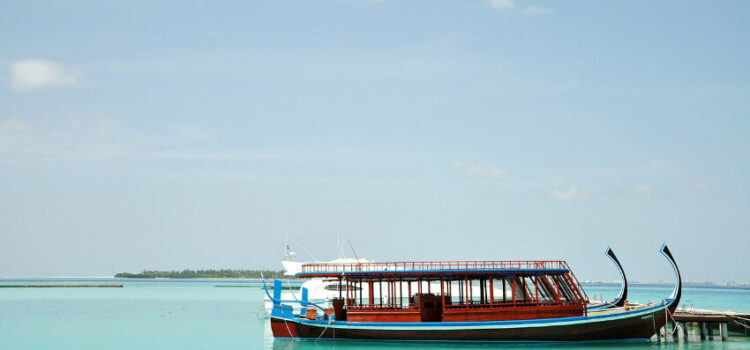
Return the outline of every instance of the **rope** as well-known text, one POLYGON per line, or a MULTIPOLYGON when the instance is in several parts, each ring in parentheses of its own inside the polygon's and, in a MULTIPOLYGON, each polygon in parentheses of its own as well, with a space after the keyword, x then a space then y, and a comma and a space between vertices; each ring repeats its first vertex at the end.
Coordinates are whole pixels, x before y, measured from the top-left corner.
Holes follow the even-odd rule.
POLYGON ((286 282, 287 288, 288 288, 290 293, 293 297, 295 300, 299 302, 299 300, 294 293, 294 291, 289 281, 288 280, 284 281, 286 282))
POLYGON ((295 339, 289 327, 285 318, 283 319, 289 334, 293 342, 294 340, 295 342, 295 339))
POLYGON ((750 329, 750 326, 746 325, 743 323, 736 320, 734 320, 732 321, 739 325, 744 327, 750 329))
POLYGON ((750 319, 745 318, 733 315, 727 315, 730 316, 734 318, 739 319, 750 322, 750 319))
MULTIPOLYGON (((329 321, 328 323, 321 333, 316 339, 315 342, 317 342, 322 336, 331 324, 333 322, 334 318, 335 317, 328 317, 329 321)), ((334 337, 335 339, 335 336, 334 337)))
MULTIPOLYGON (((668 307, 665 307, 665 314, 667 315, 666 319, 668 323, 670 316, 675 326, 672 331, 670 335, 673 336, 674 336, 675 332, 682 327, 678 322, 676 322, 668 307)), ((665 332, 666 334, 666 329, 665 332)))

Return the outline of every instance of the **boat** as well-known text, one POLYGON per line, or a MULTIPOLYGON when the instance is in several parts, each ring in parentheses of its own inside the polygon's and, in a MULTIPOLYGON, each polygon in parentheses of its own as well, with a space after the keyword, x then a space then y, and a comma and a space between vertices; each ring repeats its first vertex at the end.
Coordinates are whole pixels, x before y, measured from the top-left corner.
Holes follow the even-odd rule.
POLYGON ((621 288, 617 296, 613 300, 587 304, 587 309, 590 311, 600 310, 610 308, 619 307, 623 307, 627 302, 627 298, 628 286, 627 279, 621 264, 620 263, 613 250, 609 247, 605 250, 605 255, 614 263, 618 270, 621 276, 622 281, 621 284, 621 288))
MULTIPOLYGON (((281 299, 292 300, 299 300, 303 289, 306 290, 308 301, 325 308, 330 308, 332 300, 339 296, 339 288, 341 288, 336 278, 322 278, 310 278, 300 285, 297 284, 293 285, 287 282, 282 284, 281 299)), ((287 237, 285 244, 285 253, 281 263, 284 268, 284 275, 292 278, 298 273, 302 271, 302 266, 309 263, 296 261, 297 254, 293 251, 287 237)), ((348 265, 362 263, 369 263, 369 260, 358 258, 348 258, 343 255, 343 251, 339 248, 341 252, 339 257, 330 261, 322 262, 331 266, 339 264, 344 264, 348 265)), ((274 304, 270 296, 266 295, 264 299, 264 308, 266 312, 271 313, 274 304)), ((299 302, 290 304, 296 311, 302 308, 301 304, 299 302)))
MULTIPOLYGON (((339 294, 339 288, 345 288, 340 286, 336 278, 311 278, 300 284, 292 284, 287 281, 281 285, 282 290, 281 299, 290 300, 300 300, 303 288, 308 297, 308 301, 325 308, 330 308, 332 300, 336 298, 339 294)), ((338 258, 325 262, 316 262, 319 263, 333 265, 350 265, 364 262, 367 260, 357 260, 350 258, 338 258)), ((264 308, 269 312, 273 309, 274 303, 272 298, 266 295, 264 299, 264 308)), ((296 309, 302 308, 302 306, 299 302, 291 304, 296 309)), ((284 264, 286 269, 285 275, 290 273, 288 268, 289 264, 284 264)), ((367 297, 367 291, 365 291, 365 297, 367 297)), ((282 261, 284 263, 289 261, 282 261)))
POLYGON ((301 300, 283 300, 280 293, 280 281, 276 280, 273 295, 265 291, 274 304, 270 318, 271 331, 276 340, 319 340, 424 341, 467 341, 558 342, 632 340, 647 341, 663 327, 677 307, 681 298, 682 282, 679 269, 667 245, 662 245, 660 252, 671 264, 676 280, 672 294, 659 303, 588 310, 585 293, 566 261, 443 261, 421 262, 378 262, 347 264, 333 264, 317 263, 305 264, 296 276, 302 278, 335 278, 341 287, 338 298, 332 301, 332 308, 326 308, 309 301, 303 288, 301 300), (499 297, 493 295, 496 284, 508 292, 499 297), (298 303, 304 308, 296 314, 290 303, 298 303), (382 294, 383 287, 391 294, 382 294), (479 286, 478 293, 471 286, 479 286), (366 289, 369 297, 363 296, 366 289))

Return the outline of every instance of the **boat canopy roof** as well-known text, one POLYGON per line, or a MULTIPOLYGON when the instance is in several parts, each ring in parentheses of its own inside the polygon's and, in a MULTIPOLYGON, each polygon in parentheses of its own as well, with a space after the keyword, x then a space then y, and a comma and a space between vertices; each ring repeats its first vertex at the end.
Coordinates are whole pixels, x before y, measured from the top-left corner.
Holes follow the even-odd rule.
POLYGON ((311 263, 303 264, 301 272, 296 273, 297 277, 305 278, 320 277, 370 278, 372 277, 381 278, 390 276, 396 278, 443 277, 473 275, 513 276, 558 275, 570 272, 567 262, 559 260, 548 260, 546 261, 425 261, 403 262, 368 262, 338 263, 311 263))

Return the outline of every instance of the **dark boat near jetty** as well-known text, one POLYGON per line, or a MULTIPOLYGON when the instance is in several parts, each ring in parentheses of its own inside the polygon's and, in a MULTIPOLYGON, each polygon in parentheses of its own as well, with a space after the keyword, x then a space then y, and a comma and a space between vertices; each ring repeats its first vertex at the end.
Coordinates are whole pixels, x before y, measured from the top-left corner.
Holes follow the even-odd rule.
POLYGON ((326 278, 338 281, 339 298, 333 300, 333 309, 325 309, 308 301, 304 288, 300 300, 281 300, 281 282, 276 280, 272 298, 274 305, 270 319, 273 334, 276 339, 330 339, 401 341, 475 341, 554 342, 577 341, 647 340, 663 327, 675 310, 680 300, 682 284, 680 273, 673 257, 666 245, 662 245, 661 252, 673 267, 676 283, 672 295, 657 304, 630 306, 609 305, 599 308, 590 309, 585 292, 565 261, 471 261, 393 262, 350 264, 333 264, 319 263, 305 264, 297 278, 326 278), (302 312, 296 315, 290 303, 300 303, 303 307, 302 312))

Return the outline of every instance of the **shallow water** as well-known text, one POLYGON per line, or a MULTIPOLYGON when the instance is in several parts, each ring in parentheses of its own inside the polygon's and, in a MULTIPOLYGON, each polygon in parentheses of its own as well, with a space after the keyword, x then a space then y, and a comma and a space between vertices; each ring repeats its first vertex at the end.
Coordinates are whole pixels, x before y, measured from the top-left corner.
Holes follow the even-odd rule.
MULTIPOLYGON (((95 280, 99 282, 124 284, 124 288, 0 288, 0 349, 271 349, 381 349, 422 348, 447 349, 470 348, 541 348, 545 349, 584 348, 593 350, 613 348, 628 349, 750 349, 749 338, 734 336, 727 343, 719 340, 699 342, 692 334, 691 341, 672 343, 526 344, 429 343, 311 342, 273 341, 267 319, 259 318, 258 309, 262 306, 263 294, 261 288, 216 288, 217 285, 227 284, 238 285, 237 281, 173 281, 95 280)), ((684 290, 683 305, 701 308, 750 312, 750 290, 735 290, 688 288, 684 290)), ((642 302, 659 300, 671 292, 669 287, 632 287, 630 300, 642 302)), ((619 288, 607 286, 585 286, 588 296, 614 297, 619 288)), ((0 284, 28 284, 40 281, 2 280, 0 284)), ((85 283, 93 281, 66 279, 57 283, 85 283)))

